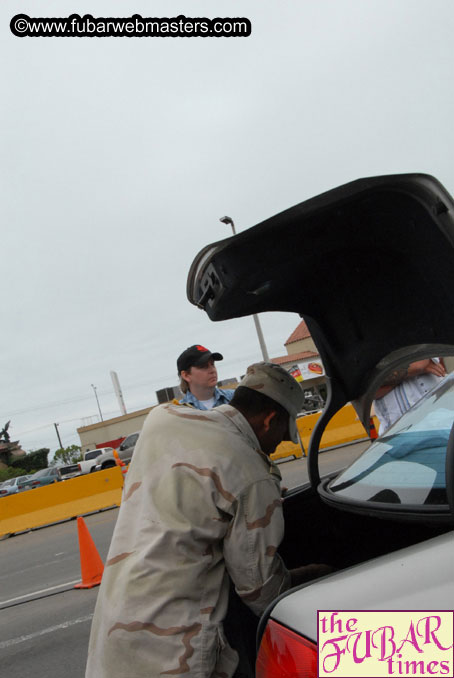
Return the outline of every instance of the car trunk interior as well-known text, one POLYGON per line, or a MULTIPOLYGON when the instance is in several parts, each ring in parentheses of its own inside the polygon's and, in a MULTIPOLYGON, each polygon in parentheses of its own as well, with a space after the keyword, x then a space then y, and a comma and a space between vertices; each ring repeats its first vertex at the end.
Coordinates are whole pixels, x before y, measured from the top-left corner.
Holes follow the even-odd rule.
MULTIPOLYGON (((452 523, 409 521, 401 521, 379 518, 337 509, 324 503, 317 493, 307 488, 302 491, 292 491, 284 500, 285 535, 279 550, 286 566, 290 569, 306 564, 315 563, 326 563, 339 570, 344 569, 367 560, 436 536, 453 529, 452 523)), ((235 678, 253 678, 256 652, 256 633, 259 619, 232 593, 225 626, 226 634, 230 643, 240 654, 240 665, 235 678)))
POLYGON ((452 524, 433 522, 422 523, 420 517, 417 522, 386 519, 340 510, 324 503, 316 492, 308 491, 293 493, 284 500, 285 535, 279 551, 289 569, 311 562, 325 562, 338 569, 342 569, 406 546, 419 542, 452 529, 452 524))

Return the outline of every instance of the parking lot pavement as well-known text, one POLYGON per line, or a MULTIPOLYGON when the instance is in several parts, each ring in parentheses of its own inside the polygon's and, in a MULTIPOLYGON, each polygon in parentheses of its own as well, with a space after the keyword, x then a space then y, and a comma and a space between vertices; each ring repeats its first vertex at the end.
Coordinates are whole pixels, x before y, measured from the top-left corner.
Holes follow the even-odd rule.
POLYGON ((14 606, 2 610, 0 626, 1 631, 0 650, 2 675, 9 678, 22 678, 26 676, 36 676, 50 678, 83 678, 91 622, 97 593, 96 589, 82 591, 72 590, 60 594, 14 606))
MULTIPOLYGON (((74 583, 81 581, 79 549, 76 521, 72 520, 18 535, 0 543, 0 551, 2 558, 2 571, 0 575, 0 637, 1 675, 10 678, 21 678, 34 675, 49 678, 83 678, 84 674, 89 634, 98 588, 79 590, 73 589, 74 583)), ((85 521, 103 561, 105 561, 118 510, 114 509, 87 516, 85 521)))
MULTIPOLYGON (((77 523, 74 519, 50 526, 22 533, 0 542, 0 549, 2 566, 0 572, 0 609, 5 607, 5 603, 13 604, 29 597, 36 597, 37 591, 41 597, 58 591, 58 587, 62 587, 80 580, 80 565, 77 523)), ((85 521, 94 539, 102 560, 106 557, 118 509, 114 509, 86 516, 85 521)))
MULTIPOLYGON (((354 461, 370 445, 370 441, 368 440, 331 449, 322 452, 319 456, 319 461, 320 473, 322 476, 328 473, 342 469, 354 461)), ((307 457, 285 461, 279 463, 279 469, 283 479, 282 484, 289 489, 295 488, 308 481, 307 464, 307 457)))
MULTIPOLYGON (((98 589, 78 590, 72 588, 74 582, 80 581, 80 564, 76 520, 70 520, 55 525, 21 534, 0 542, 2 569, 0 574, 0 647, 2 675, 12 678, 35 675, 51 678, 84 678, 89 632, 98 589)), ((113 509, 86 516, 85 521, 101 557, 105 561, 118 510, 113 509)), ((362 442, 321 453, 320 464, 322 474, 344 467, 359 455, 370 443, 362 442)), ((307 460, 303 458, 279 463, 284 487, 293 488, 307 481, 307 460)))

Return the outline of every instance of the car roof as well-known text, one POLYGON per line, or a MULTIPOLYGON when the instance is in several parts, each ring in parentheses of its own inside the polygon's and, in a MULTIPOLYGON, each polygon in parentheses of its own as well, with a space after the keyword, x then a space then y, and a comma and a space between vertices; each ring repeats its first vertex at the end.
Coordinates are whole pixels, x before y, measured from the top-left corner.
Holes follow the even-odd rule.
POLYGON ((299 204, 237 235, 207 246, 196 257, 189 272, 187 290, 189 301, 205 310, 212 320, 217 321, 268 311, 287 311, 299 313, 305 320, 323 361, 330 386, 336 391, 338 406, 360 398, 400 361, 406 356, 448 355, 453 353, 454 335, 454 201, 435 177, 424 174, 402 174, 359 179, 299 204))

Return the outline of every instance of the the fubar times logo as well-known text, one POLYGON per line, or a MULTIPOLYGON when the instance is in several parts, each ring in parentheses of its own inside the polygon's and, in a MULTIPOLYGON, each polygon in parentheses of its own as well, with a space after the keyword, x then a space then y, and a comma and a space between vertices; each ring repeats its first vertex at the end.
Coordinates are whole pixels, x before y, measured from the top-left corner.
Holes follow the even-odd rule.
POLYGON ((350 678, 415 677, 432 678, 437 675, 446 678, 454 678, 454 611, 350 611, 318 610, 318 678, 350 678))

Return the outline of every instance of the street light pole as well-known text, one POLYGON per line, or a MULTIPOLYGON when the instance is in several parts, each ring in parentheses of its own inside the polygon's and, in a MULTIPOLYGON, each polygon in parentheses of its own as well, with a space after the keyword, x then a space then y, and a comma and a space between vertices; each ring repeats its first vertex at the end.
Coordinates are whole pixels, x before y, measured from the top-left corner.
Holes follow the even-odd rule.
MULTIPOLYGON (((253 314, 253 318, 261 350, 264 361, 269 362, 269 357, 263 334, 259 318, 257 314, 253 314)), ((236 231, 234 223, 230 216, 225 216, 219 219, 223 223, 228 224, 231 226, 233 234, 236 235, 236 231)))
POLYGON ((99 402, 97 394, 97 388, 92 383, 91 385, 94 391, 97 403, 101 421, 103 421, 103 418, 99 402))

